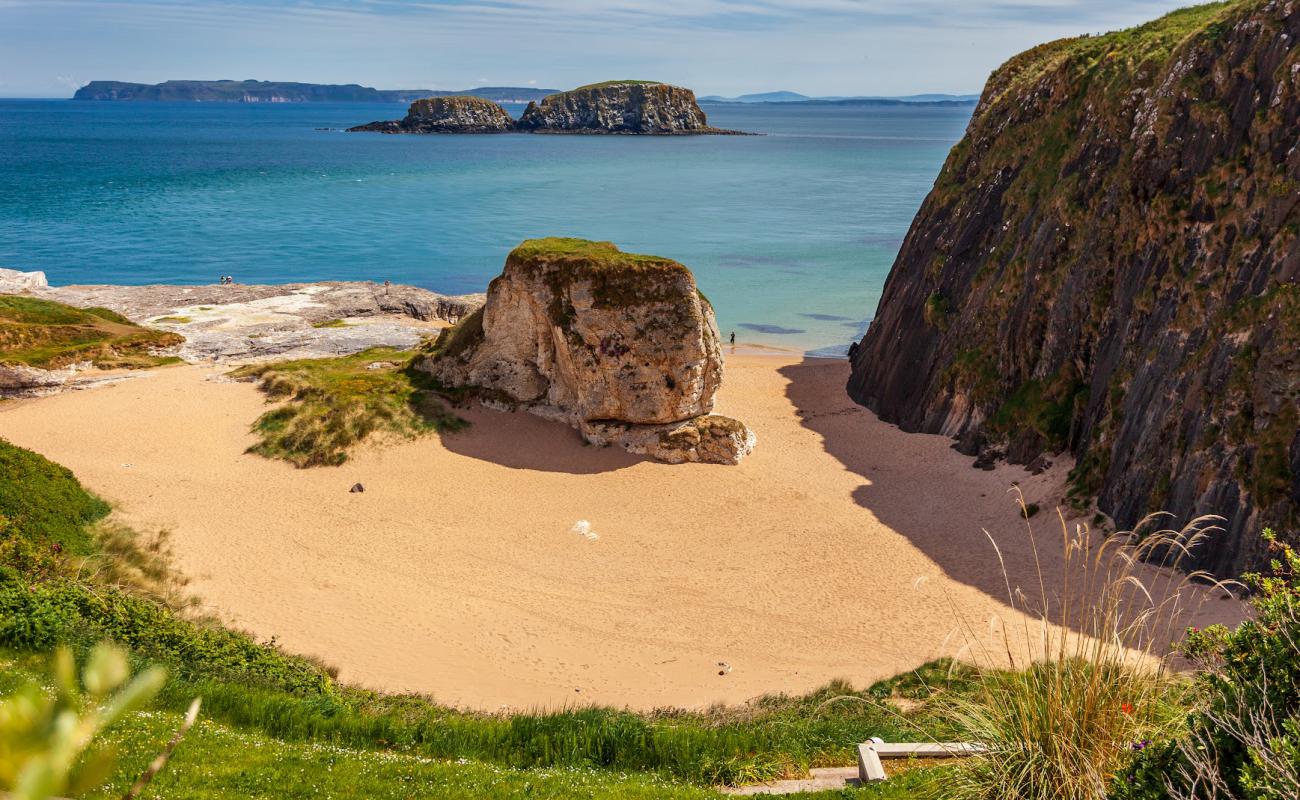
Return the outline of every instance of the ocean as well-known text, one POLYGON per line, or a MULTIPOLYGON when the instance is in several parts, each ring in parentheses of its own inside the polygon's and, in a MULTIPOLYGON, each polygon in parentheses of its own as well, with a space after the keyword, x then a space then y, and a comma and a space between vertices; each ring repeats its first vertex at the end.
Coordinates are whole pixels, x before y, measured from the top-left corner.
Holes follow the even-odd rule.
POLYGON ((227 273, 243 284, 324 280, 393 280, 452 294, 483 291, 513 246, 527 237, 565 235, 612 241, 625 250, 671 257, 689 266, 714 305, 724 337, 824 354, 841 354, 866 328, 902 239, 950 149, 964 132, 972 107, 705 105, 711 124, 766 136, 636 137, 517 135, 392 136, 342 133, 349 125, 404 116, 405 106, 380 104, 241 105, 0 100, 0 267, 45 271, 52 283, 210 283, 227 273))

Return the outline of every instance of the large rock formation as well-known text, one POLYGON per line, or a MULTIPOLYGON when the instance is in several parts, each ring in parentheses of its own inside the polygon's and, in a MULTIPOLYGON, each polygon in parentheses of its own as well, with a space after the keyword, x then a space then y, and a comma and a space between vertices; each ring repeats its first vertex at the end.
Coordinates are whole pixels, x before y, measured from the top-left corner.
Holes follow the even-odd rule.
POLYGON ((670 259, 624 253, 611 244, 566 238, 525 241, 508 256, 503 273, 490 284, 485 307, 439 338, 433 353, 419 365, 448 387, 473 387, 482 399, 515 406, 571 423, 592 443, 613 444, 669 462, 696 461, 734 463, 750 451, 755 437, 739 422, 709 413, 723 374, 720 340, 711 306, 700 293, 688 268, 670 259))
POLYGON ((1129 32, 1048 43, 1013 59, 992 75, 964 138, 953 150, 906 238, 870 329, 854 351, 850 395, 905 429, 959 436, 962 450, 1026 462, 1044 451, 1068 449, 1078 456, 1073 489, 1128 527, 1149 511, 1168 510, 1182 521, 1207 512, 1226 517, 1226 531, 1200 551, 1199 564, 1225 575, 1258 566, 1266 559, 1257 533, 1267 524, 1295 542, 1300 494, 1300 217, 1300 1, 1249 0, 1181 11, 1129 32))
POLYGON ((501 106, 491 101, 471 96, 447 96, 420 99, 412 103, 405 118, 401 120, 379 121, 351 128, 350 132, 413 133, 419 134, 442 133, 495 133, 508 132, 515 129, 515 122, 501 106))
POLYGON ((612 81, 592 85, 548 96, 539 103, 531 101, 516 125, 522 131, 556 133, 680 135, 685 134, 717 134, 736 133, 710 127, 691 90, 660 83, 640 81, 612 81))

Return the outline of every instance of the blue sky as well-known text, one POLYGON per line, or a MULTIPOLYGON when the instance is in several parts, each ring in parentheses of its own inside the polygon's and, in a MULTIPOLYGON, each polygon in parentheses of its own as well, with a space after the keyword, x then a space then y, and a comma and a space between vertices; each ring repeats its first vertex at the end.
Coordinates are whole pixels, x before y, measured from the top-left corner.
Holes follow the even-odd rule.
POLYGON ((924 92, 977 93, 991 69, 1013 54, 1044 40, 1135 25, 1186 3, 1175 0, 598 0, 15 0, 0 0, 0 96, 64 97, 92 78, 152 82, 173 78, 290 80, 326 83, 360 83, 381 88, 459 89, 482 85, 529 85, 562 88, 610 78, 650 78, 692 87, 704 95, 787 89, 813 94, 906 94, 924 92))

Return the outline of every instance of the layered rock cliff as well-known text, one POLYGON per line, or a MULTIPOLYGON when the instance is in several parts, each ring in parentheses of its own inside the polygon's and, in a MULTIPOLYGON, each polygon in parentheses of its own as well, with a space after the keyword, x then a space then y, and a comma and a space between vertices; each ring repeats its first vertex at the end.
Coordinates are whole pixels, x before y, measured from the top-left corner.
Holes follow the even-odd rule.
POLYGON ((464 96, 423 98, 412 103, 405 118, 401 120, 379 121, 351 128, 351 132, 365 131, 387 133, 493 133, 508 132, 515 129, 515 121, 499 104, 478 97, 464 96))
POLYGON ((592 444, 616 444, 668 462, 698 461, 733 464, 751 450, 755 439, 742 423, 710 413, 723 374, 720 340, 712 309, 686 267, 670 259, 625 253, 609 243, 570 239, 543 239, 524 242, 508 256, 503 273, 490 283, 485 306, 439 338, 432 354, 416 365, 447 387, 472 387, 482 398, 569 422, 592 444))
POLYGON ((734 133, 710 127, 691 90, 661 83, 637 81, 613 81, 579 88, 545 97, 540 103, 530 103, 519 119, 517 127, 522 131, 556 133, 680 135, 734 133))
POLYGON ((1222 514, 1226 530, 1199 551, 1199 565, 1227 575, 1262 565, 1266 558, 1257 534, 1267 524, 1295 542, 1300 504, 1300 311, 1300 1, 1248 0, 1180 11, 1132 31, 1049 43, 1014 58, 991 76, 964 139, 954 148, 904 242, 867 335, 852 351, 851 396, 905 429, 958 436, 962 451, 1024 463, 1047 451, 1069 450, 1079 458, 1072 480, 1076 498, 1092 498, 1123 527, 1136 523, 1147 511, 1168 510, 1181 522, 1200 514, 1222 514))

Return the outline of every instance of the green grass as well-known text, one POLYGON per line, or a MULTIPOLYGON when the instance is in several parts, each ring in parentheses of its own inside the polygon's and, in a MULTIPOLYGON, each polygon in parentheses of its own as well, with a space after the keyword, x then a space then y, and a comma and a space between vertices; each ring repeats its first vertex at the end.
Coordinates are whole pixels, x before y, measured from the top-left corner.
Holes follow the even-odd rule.
MULTIPOLYGON (((371 731, 376 738, 353 742, 325 728, 305 735, 271 733, 264 719, 275 717, 273 708, 260 708, 264 718, 251 725, 231 720, 229 712, 230 691, 212 691, 231 684, 172 681, 165 696, 147 711, 130 716, 101 743, 116 748, 119 758, 114 775, 93 797, 119 796, 179 725, 183 706, 196 694, 204 699, 203 715, 153 789, 157 796, 213 797, 538 797, 718 797, 708 780, 692 779, 662 768, 637 768, 615 763, 596 752, 583 757, 561 757, 562 741, 541 737, 537 722, 529 715, 502 721, 530 731, 535 750, 528 759, 505 760, 466 740, 458 753, 438 753, 425 742, 391 738, 393 732, 371 731)), ((49 683, 39 656, 0 650, 0 691, 9 691, 26 682, 49 683)), ((888 800, 910 798, 914 790, 933 777, 915 769, 889 783, 834 795, 888 800)), ((388 715, 410 714, 409 708, 388 715)), ((450 717, 439 724, 453 727, 450 717)), ((836 763, 852 764, 851 756, 836 763)))
POLYGON ((100 308, 81 309, 45 300, 22 296, 0 296, 0 362, 52 369, 87 361, 104 368, 145 368, 159 365, 168 360, 155 355, 155 351, 179 345, 184 340, 178 334, 141 328, 115 312, 100 308))
POLYGON ((188 324, 193 321, 190 317, 184 316, 164 316, 154 320, 155 323, 178 324, 188 324))
POLYGON ((0 548, 11 554, 20 543, 47 553, 54 549, 70 555, 89 555, 95 548, 87 527, 108 515, 110 509, 106 503, 85 490, 70 471, 28 450, 20 448, 0 439, 0 530, 0 548))
POLYGON ((261 416, 252 426, 261 438, 249 451, 304 467, 343 464, 347 459, 349 450, 372 435, 383 433, 408 437, 435 431, 449 432, 461 429, 468 424, 451 412, 436 392, 437 388, 429 376, 410 367, 414 353, 376 347, 353 355, 323 359, 309 359, 246 367, 233 371, 234 377, 256 379, 270 400, 284 402, 261 416))
POLYGON ((1037 80, 1070 61, 1095 77, 1106 79, 1131 75, 1143 63, 1165 61, 1177 46, 1193 35, 1215 35, 1215 24, 1230 8, 1245 5, 1239 0, 1233 2, 1214 2, 1177 10, 1145 24, 1099 36, 1085 36, 1056 40, 1031 49, 1014 57, 995 72, 986 91, 985 100, 997 102, 1013 96, 1016 90, 1037 80))
POLYGON ((312 323, 312 327, 318 329, 344 328, 349 326, 349 323, 342 319, 331 319, 312 323))

